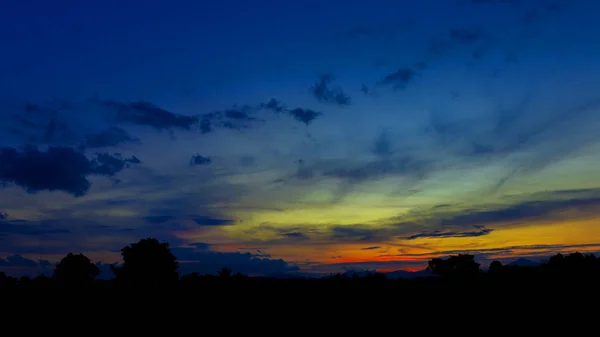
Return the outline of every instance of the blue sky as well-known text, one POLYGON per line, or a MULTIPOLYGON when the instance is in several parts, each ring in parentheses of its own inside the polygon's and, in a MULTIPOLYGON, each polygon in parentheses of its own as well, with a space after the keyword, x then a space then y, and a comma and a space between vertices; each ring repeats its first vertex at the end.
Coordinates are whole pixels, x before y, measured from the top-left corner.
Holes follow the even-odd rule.
POLYGON ((185 270, 209 271, 217 265, 235 266, 247 273, 329 272, 352 268, 405 269, 424 267, 428 258, 466 250, 483 259, 541 258, 557 251, 597 251, 600 244, 597 208, 600 198, 598 166, 600 113, 600 43, 595 38, 600 32, 595 16, 600 6, 594 1, 509 0, 355 1, 127 1, 8 1, 0 5, 0 36, 4 50, 0 55, 0 258, 0 267, 18 273, 43 261, 55 262, 69 252, 81 252, 102 263, 119 262, 119 248, 150 235, 169 242, 186 261, 185 270))

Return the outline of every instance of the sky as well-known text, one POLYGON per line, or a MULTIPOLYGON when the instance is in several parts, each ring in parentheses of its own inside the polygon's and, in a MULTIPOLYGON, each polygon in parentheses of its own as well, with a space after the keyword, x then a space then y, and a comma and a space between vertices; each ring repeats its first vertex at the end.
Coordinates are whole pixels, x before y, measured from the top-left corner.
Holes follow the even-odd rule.
POLYGON ((600 252, 600 91, 600 25, 596 19, 600 4, 592 0, 532 0, 324 1, 224 0, 220 1, 8 0, 0 3, 0 269, 8 274, 47 273, 67 252, 82 253, 103 266, 121 262, 120 249, 147 236, 168 242, 181 263, 180 272, 211 273, 224 266, 251 275, 317 275, 350 270, 420 270, 433 258, 462 253, 474 254, 483 265, 491 260, 540 259, 561 252, 600 252))

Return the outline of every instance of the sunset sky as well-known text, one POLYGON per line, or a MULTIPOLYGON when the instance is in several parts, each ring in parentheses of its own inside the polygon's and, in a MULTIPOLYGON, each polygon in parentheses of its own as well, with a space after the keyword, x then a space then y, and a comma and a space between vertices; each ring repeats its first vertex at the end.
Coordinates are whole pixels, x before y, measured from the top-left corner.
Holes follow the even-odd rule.
POLYGON ((244 1, 5 0, 0 5, 0 271, 14 274, 46 272, 68 252, 80 253, 105 264, 120 262, 120 248, 146 237, 167 241, 181 263, 181 272, 212 272, 223 266, 252 275, 326 273, 350 270, 422 270, 430 258, 460 253, 474 253, 483 266, 495 258, 506 262, 521 257, 538 260, 558 252, 600 252, 600 43, 599 2, 591 0, 498 0, 356 1, 352 0, 244 1))

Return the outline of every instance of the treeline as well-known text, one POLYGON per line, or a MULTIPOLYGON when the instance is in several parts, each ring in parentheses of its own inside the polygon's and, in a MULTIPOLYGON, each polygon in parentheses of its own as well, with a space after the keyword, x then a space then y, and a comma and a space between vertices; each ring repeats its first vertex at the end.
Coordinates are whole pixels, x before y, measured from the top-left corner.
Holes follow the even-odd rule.
POLYGON ((99 268, 88 258, 82 254, 68 254, 56 265, 51 277, 44 276, 13 278, 0 271, 0 288, 41 288, 58 287, 77 288, 84 287, 133 288, 156 287, 183 287, 209 289, 214 287, 259 288, 279 290, 305 288, 358 288, 375 286, 381 289, 390 287, 421 288, 457 286, 533 286, 561 284, 573 282, 579 285, 597 285, 600 280, 600 259, 591 254, 572 253, 567 255, 557 254, 538 266, 532 267, 504 266, 500 261, 493 261, 487 272, 483 272, 473 255, 461 254, 444 258, 434 258, 428 262, 428 269, 436 276, 411 279, 391 279, 382 273, 371 273, 361 277, 357 275, 336 274, 321 278, 292 278, 288 279, 259 277, 248 277, 224 267, 215 275, 202 275, 195 273, 180 276, 178 272, 179 262, 171 252, 167 243, 162 243, 152 237, 127 246, 121 250, 123 264, 110 266, 115 278, 108 280, 98 280, 99 268))

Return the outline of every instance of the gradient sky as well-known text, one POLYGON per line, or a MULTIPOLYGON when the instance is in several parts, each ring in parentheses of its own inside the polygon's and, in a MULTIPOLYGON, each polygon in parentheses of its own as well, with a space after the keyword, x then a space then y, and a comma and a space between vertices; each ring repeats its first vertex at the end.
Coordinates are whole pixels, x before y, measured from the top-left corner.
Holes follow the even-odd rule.
POLYGON ((268 1, 223 0, 219 1, 9 0, 0 3, 0 258, 0 269, 12 274, 47 270, 68 252, 82 253, 101 263, 120 262, 120 248, 149 235, 168 242, 182 263, 182 271, 212 272, 223 265, 248 274, 326 273, 352 269, 387 270, 423 268, 430 258, 468 251, 484 263, 494 259, 539 258, 559 252, 600 251, 600 48, 599 2, 588 0, 268 1))

